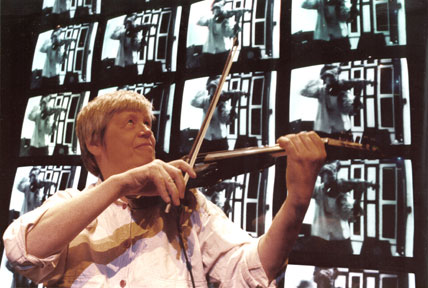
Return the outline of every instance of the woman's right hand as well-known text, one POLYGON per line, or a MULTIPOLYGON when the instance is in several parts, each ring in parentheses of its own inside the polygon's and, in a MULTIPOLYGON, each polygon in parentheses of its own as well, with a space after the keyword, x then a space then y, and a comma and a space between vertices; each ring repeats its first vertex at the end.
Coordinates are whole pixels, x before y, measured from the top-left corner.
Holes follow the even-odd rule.
POLYGON ((125 196, 131 198, 137 198, 145 196, 160 196, 166 204, 171 203, 176 206, 180 206, 180 199, 184 198, 186 184, 184 180, 184 173, 188 173, 190 177, 195 178, 196 174, 193 168, 186 162, 182 160, 177 160, 167 163, 161 160, 157 159, 147 164, 133 169, 132 169, 118 175, 119 177, 123 177, 123 184, 120 192, 121 196, 125 196))

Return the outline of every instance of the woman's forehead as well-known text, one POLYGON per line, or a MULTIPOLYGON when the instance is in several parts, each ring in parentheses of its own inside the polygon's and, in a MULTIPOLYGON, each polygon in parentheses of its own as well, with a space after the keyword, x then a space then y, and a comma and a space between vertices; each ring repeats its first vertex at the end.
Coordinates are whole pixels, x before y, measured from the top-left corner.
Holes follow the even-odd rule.
POLYGON ((152 113, 152 111, 146 107, 144 105, 143 107, 137 108, 125 108, 115 112, 114 115, 115 116, 123 115, 123 116, 131 114, 135 114, 143 117, 147 117, 145 116, 151 117, 152 113))

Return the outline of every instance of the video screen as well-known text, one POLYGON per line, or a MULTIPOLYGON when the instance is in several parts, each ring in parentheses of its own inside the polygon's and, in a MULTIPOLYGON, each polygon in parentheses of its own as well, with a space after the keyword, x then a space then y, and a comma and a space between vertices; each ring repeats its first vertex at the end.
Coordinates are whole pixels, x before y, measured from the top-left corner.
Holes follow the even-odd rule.
POLYGON ((186 68, 191 69, 212 69, 220 66, 224 66, 228 53, 232 46, 235 36, 239 43, 238 54, 234 60, 244 64, 253 61, 265 59, 279 58, 279 34, 280 12, 281 1, 275 0, 219 1, 204 0, 192 4, 190 8, 189 18, 187 30, 186 53, 186 68))
MULTIPOLYGON (((44 201, 58 191, 64 190, 68 188, 72 188, 82 190, 81 183, 84 183, 85 177, 80 166, 52 165, 47 166, 25 166, 17 168, 11 194, 9 209, 9 224, 20 216, 42 205, 44 201)), ((7 257, 3 251, 3 254, 0 271, 0 277, 3 287, 37 287, 37 284, 15 272, 12 267, 8 262, 7 257)))
POLYGON ((314 130, 324 135, 334 137, 341 137, 348 140, 367 139, 369 143, 380 146, 397 145, 411 145, 411 127, 410 118, 411 104, 409 91, 407 59, 403 58, 399 59, 392 59, 370 59, 310 66, 291 70, 289 113, 290 128, 295 131, 314 130))
POLYGON ((314 190, 313 196, 305 217, 301 231, 293 250, 300 253, 310 253, 314 259, 322 259, 323 255, 328 255, 332 257, 344 257, 351 255, 360 255, 368 259, 388 259, 388 257, 413 257, 415 226, 414 202, 412 165, 411 160, 395 159, 363 160, 336 160, 327 162, 321 169, 314 190))
POLYGON ((347 287, 370 288, 415 288, 415 273, 400 273, 381 270, 363 269, 354 269, 338 267, 324 267, 300 265, 288 265, 286 269, 285 275, 278 287, 289 288, 304 288, 327 287, 339 287, 343 288, 347 287))
POLYGON ((306 49, 340 49, 344 51, 351 49, 365 50, 372 51, 383 47, 392 46, 406 45, 406 20, 405 1, 401 0, 385 1, 387 0, 376 1, 370 0, 366 1, 356 0, 292 0, 291 26, 292 40, 297 53, 299 49, 307 51, 306 49))
POLYGON ((91 81, 91 75, 93 51, 94 44, 98 23, 87 23, 83 24, 70 25, 65 27, 58 26, 54 29, 40 33, 36 44, 32 66, 31 89, 54 89, 61 85, 68 86, 72 86, 78 83, 86 83, 91 81))
MULTIPOLYGON (((222 88, 218 104, 215 109, 199 152, 207 153, 275 144, 275 102, 277 74, 273 71, 269 72, 235 73, 228 75, 222 88)), ((261 170, 274 164, 267 159, 249 159, 245 158, 232 160, 233 165, 228 161, 219 161, 213 169, 199 170, 197 162, 196 168, 198 178, 189 180, 189 185, 199 188, 210 199, 222 208, 231 219, 245 230, 256 235, 264 232, 265 218, 265 214, 272 213, 267 207, 265 201, 272 198, 274 177, 274 168, 261 170), (245 169, 258 164, 262 165, 252 173, 245 169)), ((184 85, 180 121, 180 155, 187 155, 190 151, 204 119, 213 96, 220 80, 220 75, 215 75, 186 80, 184 85)))
POLYGON ((80 155, 80 148, 77 137, 75 134, 75 123, 77 115, 81 108, 88 103, 89 96, 89 92, 78 93, 66 92, 61 93, 57 93, 40 96, 30 97, 28 100, 21 132, 20 157, 27 157, 69 155, 80 155))
POLYGON ((42 8, 43 10, 43 15, 47 17, 52 17, 56 21, 61 22, 72 18, 92 15, 96 14, 100 14, 101 10, 101 4, 102 0, 80 0, 76 1, 66 0, 43 0, 42 8))
POLYGON ((108 20, 106 26, 102 48, 102 80, 106 81, 115 80, 113 81, 133 79, 131 80, 141 79, 145 82, 158 80, 164 73, 176 71, 177 53, 181 13, 182 7, 178 7, 154 9, 141 11, 119 16, 108 20))
POLYGON ((171 124, 172 120, 170 115, 172 115, 174 95, 175 93, 175 84, 155 83, 137 83, 139 84, 125 85, 118 87, 111 87, 99 90, 98 95, 104 94, 120 90, 124 90, 133 91, 143 95, 152 102, 153 109, 152 111, 155 118, 152 124, 152 128, 156 141, 156 152, 157 158, 165 160, 166 154, 170 153, 171 131, 171 124))
MULTIPOLYGON (((206 152, 224 150, 229 150, 251 146, 274 144, 276 140, 274 133, 274 117, 277 75, 276 71, 266 72, 232 73, 225 80, 219 100, 206 134, 201 152, 206 152)), ((180 120, 181 141, 180 151, 183 155, 189 153, 193 138, 197 135, 220 80, 220 75, 214 75, 186 80, 184 86, 180 120)))

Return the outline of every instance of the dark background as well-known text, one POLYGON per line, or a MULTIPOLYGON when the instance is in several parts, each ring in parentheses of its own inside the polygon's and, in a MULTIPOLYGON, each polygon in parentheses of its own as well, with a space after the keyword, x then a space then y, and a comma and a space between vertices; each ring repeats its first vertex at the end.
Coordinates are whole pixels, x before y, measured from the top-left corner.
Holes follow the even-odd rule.
MULTIPOLYGON (((0 231, 3 235, 9 216, 9 202, 16 168, 20 166, 19 151, 20 136, 23 118, 29 93, 32 59, 37 38, 42 4, 42 0, 2 0, 1 5, 1 61, 0 136, 0 231)), ((428 61, 428 13, 426 0, 407 0, 406 5, 407 41, 405 53, 408 60, 412 126, 412 138, 415 214, 415 262, 410 261, 416 272, 416 287, 425 287, 428 282, 428 270, 427 266, 428 252, 428 171, 427 167, 428 155, 428 77, 427 73, 428 61)), ((288 59, 284 42, 288 35, 281 35, 281 59, 288 59)), ((290 30, 281 28, 281 34, 287 33, 290 30)), ((278 91, 287 91, 282 89, 278 86, 278 91)), ((93 71, 94 77, 98 71, 93 71)), ((288 15, 281 15, 282 19, 288 15)), ((33 165, 27 161, 26 165, 33 165)), ((41 165, 38 161, 35 165, 41 165)))

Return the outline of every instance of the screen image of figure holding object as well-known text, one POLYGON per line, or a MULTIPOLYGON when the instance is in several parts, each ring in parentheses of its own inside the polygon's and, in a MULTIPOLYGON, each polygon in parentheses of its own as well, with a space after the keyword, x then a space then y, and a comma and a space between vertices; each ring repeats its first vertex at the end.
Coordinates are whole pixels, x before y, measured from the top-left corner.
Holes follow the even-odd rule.
POLYGON ((115 29, 111 35, 111 39, 119 41, 119 47, 116 59, 115 60, 115 65, 118 66, 123 67, 136 64, 135 55, 139 49, 141 44, 141 40, 138 33, 135 29, 136 13, 125 16, 123 26, 119 26, 115 29))
POLYGON ((194 170, 184 160, 177 160, 167 163, 155 158, 155 141, 151 128, 153 117, 151 103, 142 95, 129 91, 116 91, 109 94, 98 96, 82 109, 77 120, 77 133, 81 146, 83 162, 90 173, 99 177, 98 182, 81 191, 69 189, 55 193, 38 208, 21 216, 10 225, 3 235, 6 253, 10 263, 17 271, 36 282, 52 286, 93 285, 168 287, 208 287, 208 282, 239 287, 275 287, 275 278, 283 270, 310 201, 317 175, 326 157, 324 143, 315 132, 306 132, 283 136, 278 139, 278 143, 287 153, 288 157, 286 174, 288 195, 265 235, 255 239, 230 221, 223 212, 196 190, 185 191, 183 172, 196 177, 194 170), (165 215, 164 208, 168 202, 180 207, 165 215), (57 227, 63 227, 60 234, 57 227))
POLYGON ((363 194, 369 188, 378 188, 377 184, 372 182, 358 179, 346 179, 337 177, 341 166, 340 162, 337 160, 327 163, 322 167, 319 175, 321 180, 315 187, 313 195, 315 202, 315 208, 311 228, 310 236, 302 240, 296 248, 301 251, 319 251, 320 253, 328 251, 328 253, 344 255, 353 255, 353 250, 351 240, 351 232, 350 223, 356 221, 364 212, 360 205, 363 194), (354 195, 350 194, 353 190, 354 195))
POLYGON ((202 46, 202 52, 205 58, 207 65, 214 65, 220 62, 225 62, 227 55, 232 43, 231 39, 238 35, 241 30, 240 24, 240 20, 245 13, 252 11, 249 9, 233 9, 229 10, 225 8, 225 0, 214 0, 210 7, 212 15, 200 17, 196 23, 196 25, 207 28, 207 34, 206 39, 202 46))
MULTIPOLYGON (((239 97, 247 96, 247 93, 240 91, 222 91, 220 97, 218 104, 215 110, 209 126, 203 143, 202 142, 201 152, 225 150, 229 149, 227 138, 227 127, 236 117, 236 105, 239 97)), ((206 90, 199 90, 191 101, 191 105, 194 107, 203 109, 203 116, 204 118, 209 106, 219 84, 219 77, 216 76, 207 78, 206 90)))
POLYGON ((67 55, 67 48, 73 40, 69 39, 62 39, 61 36, 62 31, 60 27, 58 27, 52 31, 50 38, 45 41, 40 49, 40 52, 45 54, 46 56, 42 72, 43 85, 49 87, 49 86, 54 87, 59 85, 59 68, 58 66, 64 62, 67 55))
POLYGON ((343 80, 339 79, 340 67, 336 65, 327 64, 322 67, 320 74, 320 79, 314 80, 310 80, 300 92, 301 95, 307 97, 318 99, 318 107, 313 129, 316 131, 327 133, 340 133, 349 131, 352 128, 350 116, 357 114, 362 107, 361 96, 363 89, 366 85, 374 85, 374 81, 355 79, 343 80), (354 97, 351 96, 351 89, 354 89, 354 97))
POLYGON ((31 139, 30 144, 29 151, 29 155, 34 156, 44 156, 49 155, 49 150, 47 142, 46 137, 55 133, 56 127, 56 122, 61 112, 67 110, 63 108, 53 108, 49 103, 51 98, 48 94, 48 96, 41 97, 39 105, 34 106, 28 116, 29 120, 34 122, 34 128, 31 139))
POLYGON ((348 22, 355 18, 355 9, 351 9, 351 4, 349 0, 304 0, 301 6, 305 9, 313 9, 317 11, 317 16, 316 25, 314 33, 314 40, 321 40, 328 41, 345 38, 348 36, 348 22))

